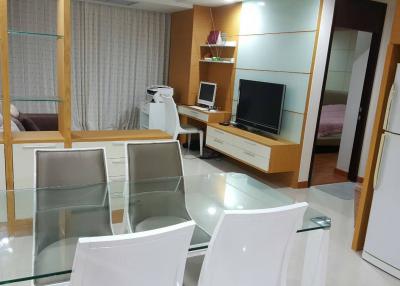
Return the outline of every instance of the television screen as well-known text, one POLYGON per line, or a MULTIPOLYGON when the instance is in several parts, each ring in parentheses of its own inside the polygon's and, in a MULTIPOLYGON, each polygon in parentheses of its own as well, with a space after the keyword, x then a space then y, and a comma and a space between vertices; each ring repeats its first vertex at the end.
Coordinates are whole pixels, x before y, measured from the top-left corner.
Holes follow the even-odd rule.
POLYGON ((272 83, 247 80, 241 79, 239 86, 239 101, 237 109, 236 123, 246 126, 251 127, 279 135, 281 124, 281 120, 285 94, 286 87, 285 85, 272 83))

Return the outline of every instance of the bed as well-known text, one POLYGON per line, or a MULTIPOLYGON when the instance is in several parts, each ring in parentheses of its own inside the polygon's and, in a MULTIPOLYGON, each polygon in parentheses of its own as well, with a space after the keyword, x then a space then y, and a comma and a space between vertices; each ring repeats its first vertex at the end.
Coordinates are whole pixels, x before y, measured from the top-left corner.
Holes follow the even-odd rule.
POLYGON ((346 92, 333 91, 327 90, 329 91, 325 91, 324 97, 324 101, 321 112, 321 117, 318 129, 317 141, 316 142, 316 147, 336 149, 339 148, 344 121, 345 112, 346 110, 347 96, 346 92))

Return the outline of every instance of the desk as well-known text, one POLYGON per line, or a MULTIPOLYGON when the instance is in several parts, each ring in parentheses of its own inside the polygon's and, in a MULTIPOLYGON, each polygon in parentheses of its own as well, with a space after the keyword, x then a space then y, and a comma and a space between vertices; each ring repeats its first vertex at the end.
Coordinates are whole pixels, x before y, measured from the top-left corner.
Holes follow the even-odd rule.
MULTIPOLYGON (((25 207, 30 203, 32 218, 25 221, 25 229, 20 233, 16 229, 13 235, 7 232, 11 226, 4 225, 0 230, 0 254, 0 285, 9 284, 16 281, 27 281, 50 276, 60 282, 69 279, 78 237, 125 234, 132 230, 142 229, 148 220, 157 217, 167 217, 179 220, 193 220, 197 223, 189 251, 193 252, 206 249, 220 216, 223 210, 250 209, 263 209, 291 205, 294 201, 276 189, 257 181, 246 175, 235 173, 222 173, 209 175, 156 179, 138 182, 113 182, 106 184, 39 189, 17 190, 0 193, 0 205, 5 196, 15 194, 15 199, 22 201, 25 207), (34 196, 37 202, 35 208, 32 202, 34 196), (132 217, 134 221, 127 221, 132 217), (26 227, 29 222, 31 227, 26 227), (32 254, 31 244, 34 250, 32 254)), ((327 252, 330 223, 330 219, 313 209, 308 208, 298 232, 309 232, 310 239, 307 246, 304 270, 303 286, 323 286, 326 272, 327 252)), ((169 220, 163 226, 177 223, 169 220)))
POLYGON ((230 121, 231 113, 227 111, 220 111, 216 110, 216 111, 201 110, 191 107, 193 106, 182 105, 178 105, 178 113, 181 115, 200 121, 204 123, 218 123, 226 121, 230 121))

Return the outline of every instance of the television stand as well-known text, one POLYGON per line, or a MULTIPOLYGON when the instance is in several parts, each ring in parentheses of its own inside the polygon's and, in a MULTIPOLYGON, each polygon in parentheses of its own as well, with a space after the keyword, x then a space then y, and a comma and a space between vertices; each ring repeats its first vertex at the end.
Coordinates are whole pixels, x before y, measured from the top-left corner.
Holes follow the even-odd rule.
POLYGON ((298 171, 298 166, 300 155, 300 145, 295 143, 279 139, 274 139, 247 131, 234 126, 225 126, 218 124, 208 124, 207 128, 206 145, 211 148, 219 152, 257 169, 265 173, 275 173, 294 172, 298 171))

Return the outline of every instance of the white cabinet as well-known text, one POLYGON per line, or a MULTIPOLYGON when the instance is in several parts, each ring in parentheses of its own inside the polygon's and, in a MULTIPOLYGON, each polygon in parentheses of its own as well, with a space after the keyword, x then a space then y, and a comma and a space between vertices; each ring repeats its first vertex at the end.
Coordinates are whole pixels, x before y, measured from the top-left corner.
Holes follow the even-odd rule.
POLYGON ((164 103, 146 103, 146 104, 142 106, 140 114, 140 129, 154 129, 165 130, 165 107, 164 103))
MULTIPOLYGON (((64 143, 30 143, 28 144, 17 144, 13 145, 13 159, 14 181, 14 190, 32 188, 34 187, 34 149, 59 149, 64 148, 64 143)), ((26 193, 20 197, 16 191, 15 198, 15 211, 16 219, 24 219, 32 217, 33 209, 33 193, 31 197, 26 196, 26 193)))
POLYGON ((242 162, 262 170, 262 171, 267 172, 269 171, 270 159, 271 148, 269 147, 247 139, 239 136, 234 135, 224 131, 208 126, 207 131, 207 135, 206 144, 211 147, 242 162))
POLYGON ((0 223, 8 221, 7 220, 7 213, 6 194, 5 190, 6 188, 5 165, 4 154, 4 145, 1 144, 0 147, 0 223))
POLYGON ((102 142, 74 142, 72 145, 73 148, 95 148, 100 147, 105 148, 106 154, 106 158, 108 174, 110 181, 118 181, 125 180, 125 168, 126 160, 125 147, 126 141, 104 141, 102 142))

